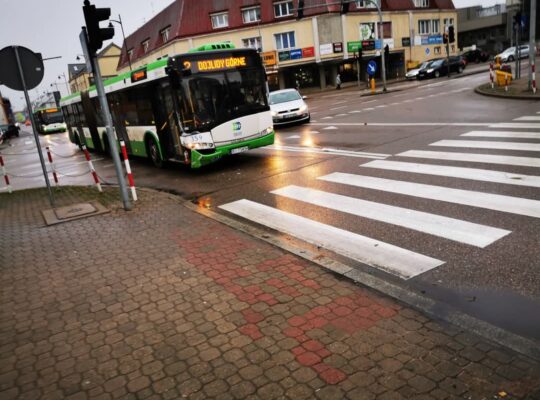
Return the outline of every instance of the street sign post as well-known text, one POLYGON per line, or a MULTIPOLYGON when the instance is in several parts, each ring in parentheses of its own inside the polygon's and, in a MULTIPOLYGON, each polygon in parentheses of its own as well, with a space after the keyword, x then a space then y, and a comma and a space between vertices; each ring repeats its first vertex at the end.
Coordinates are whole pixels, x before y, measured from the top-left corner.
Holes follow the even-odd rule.
POLYGON ((8 46, 0 51, 0 64, 2 67, 0 70, 0 83, 14 90, 24 92, 25 98, 39 157, 47 188, 51 206, 55 207, 54 196, 51 187, 39 138, 36 127, 36 122, 33 115, 32 105, 27 91, 35 88, 42 81, 44 74, 44 66, 41 54, 33 52, 27 48, 20 46, 8 46))
POLYGON ((367 71, 368 75, 373 76, 374 76, 377 70, 377 64, 374 60, 370 60, 367 65, 367 71))

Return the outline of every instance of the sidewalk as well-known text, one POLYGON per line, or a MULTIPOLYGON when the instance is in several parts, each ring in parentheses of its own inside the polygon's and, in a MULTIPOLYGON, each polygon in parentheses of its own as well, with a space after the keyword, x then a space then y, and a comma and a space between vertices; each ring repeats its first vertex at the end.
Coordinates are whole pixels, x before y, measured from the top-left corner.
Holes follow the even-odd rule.
POLYGON ((527 76, 525 76, 518 80, 512 82, 508 87, 508 91, 506 91, 504 86, 496 86, 496 84, 492 90, 491 83, 483 84, 475 88, 475 91, 480 94, 487 96, 515 99, 524 100, 536 100, 540 99, 540 93, 539 91, 535 94, 528 89, 528 80, 527 76))
POLYGON ((406 306, 326 272, 319 267, 185 208, 181 200, 167 194, 143 190, 133 212, 122 211, 116 189, 107 188, 101 196, 92 188, 65 187, 56 195, 59 205, 99 199, 112 213, 45 228, 40 210, 48 208, 46 192, 42 189, 0 195, 0 399, 215 399, 451 399, 540 399, 540 364, 448 325, 429 319, 406 306))

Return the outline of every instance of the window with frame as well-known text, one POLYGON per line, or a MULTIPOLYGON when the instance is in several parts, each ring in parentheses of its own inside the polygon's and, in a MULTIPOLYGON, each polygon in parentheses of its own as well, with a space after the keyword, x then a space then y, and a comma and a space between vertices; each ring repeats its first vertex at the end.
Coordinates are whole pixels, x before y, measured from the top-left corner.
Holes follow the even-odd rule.
POLYGON ((132 48, 128 50, 128 57, 130 61, 133 59, 133 55, 134 49, 132 48))
POLYGON ((295 32, 284 32, 286 33, 281 33, 273 35, 275 36, 276 46, 277 50, 281 50, 293 48, 295 47, 295 32))
POLYGON ((434 19, 430 22, 432 22, 431 31, 431 33, 435 34, 440 33, 440 20, 436 19, 434 19))
POLYGON ((141 43, 141 44, 143 51, 143 53, 147 54, 149 47, 149 39, 146 40, 141 43))
POLYGON ((160 31, 161 38, 163 43, 165 43, 169 40, 170 30, 170 26, 168 26, 160 31))
POLYGON ((420 8, 425 8, 429 7, 429 0, 414 0, 414 3, 415 7, 420 8))
MULTIPOLYGON (((357 9, 366 8, 376 8, 376 6, 372 1, 366 0, 356 0, 355 3, 357 9)), ((380 0, 372 0, 377 2, 380 0)))
POLYGON ((242 10, 242 14, 243 22, 246 23, 251 23, 256 22, 261 20, 261 13, 260 8, 258 5, 257 7, 253 7, 245 9, 242 10))
POLYGON ((213 29, 215 29, 224 28, 229 26, 228 21, 228 15, 229 14, 226 12, 215 14, 210 15, 213 29))
POLYGON ((434 54, 439 55, 441 54, 441 46, 435 46, 434 49, 434 54))
POLYGON ((274 3, 274 14, 276 18, 290 16, 294 15, 293 14, 293 1, 280 1, 282 2, 278 2, 274 3))
POLYGON ((445 27, 449 26, 453 26, 454 24, 454 18, 444 18, 444 25, 445 27))
POLYGON ((421 35, 426 35, 430 33, 430 30, 431 20, 419 20, 418 23, 418 34, 421 35))
POLYGON ((252 48, 258 50, 262 48, 262 43, 260 35, 259 37, 255 37, 243 39, 243 44, 244 48, 252 48))

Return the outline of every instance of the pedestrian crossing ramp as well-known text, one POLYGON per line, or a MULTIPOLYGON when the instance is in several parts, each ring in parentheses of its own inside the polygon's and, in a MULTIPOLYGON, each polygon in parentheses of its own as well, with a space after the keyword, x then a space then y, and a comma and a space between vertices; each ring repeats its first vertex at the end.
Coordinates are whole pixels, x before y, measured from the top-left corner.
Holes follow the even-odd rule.
MULTIPOLYGON (((536 219, 540 217, 540 201, 529 198, 413 182, 416 177, 424 175, 438 176, 452 179, 492 183, 538 189, 540 185, 540 176, 465 166, 432 164, 429 160, 446 161, 499 165, 540 168, 540 157, 498 154, 502 151, 523 152, 540 152, 540 143, 513 142, 512 139, 540 139, 540 133, 534 132, 489 130, 468 132, 462 135, 465 140, 442 140, 429 144, 433 147, 450 148, 455 151, 410 150, 395 155, 400 160, 378 159, 359 165, 358 173, 334 172, 317 178, 317 182, 325 182, 340 186, 345 186, 401 195, 413 199, 453 204, 491 212, 499 212, 536 219), (404 173, 408 180, 389 179, 370 176, 364 173, 375 169, 404 173), (409 158, 422 159, 423 162, 408 162, 409 158), (473 153, 478 149, 482 149, 485 153, 473 153), (496 154, 486 154, 485 151, 496 151, 496 154), (489 138, 484 140, 473 140, 476 138, 489 138)), ((445 264, 442 260, 366 236, 369 232, 354 232, 300 215, 303 207, 295 207, 297 214, 246 199, 242 199, 219 206, 225 211, 271 229, 278 231, 404 279, 410 279, 445 264)), ((422 233, 469 246, 484 249, 513 232, 506 229, 413 209, 302 186, 290 185, 269 192, 273 195, 300 203, 320 207, 332 213, 364 218, 380 223, 422 233)), ((498 219, 493 217, 495 225, 498 219)))

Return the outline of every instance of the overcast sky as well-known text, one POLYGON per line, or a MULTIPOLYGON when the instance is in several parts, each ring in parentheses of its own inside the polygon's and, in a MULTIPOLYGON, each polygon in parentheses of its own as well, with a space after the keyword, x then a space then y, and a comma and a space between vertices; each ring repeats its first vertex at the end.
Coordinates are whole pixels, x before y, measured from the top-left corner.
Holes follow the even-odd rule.
MULTIPOLYGON (((19 45, 27 47, 33 51, 42 53, 44 58, 62 56, 60 59, 45 61, 45 75, 41 84, 29 93, 32 100, 45 91, 57 90, 53 83, 57 83, 62 95, 66 95, 66 85, 57 77, 64 72, 67 78, 67 64, 77 62, 76 57, 81 51, 78 35, 84 23, 82 10, 83 0, 0 0, 0 49, 10 45, 19 45)), ((122 17, 125 31, 128 35, 174 0, 95 0, 91 2, 98 7, 110 7, 112 11, 111 18, 116 19, 119 13, 122 17)), ((4 96, 9 97, 16 110, 23 109, 23 92, 15 92, 0 85, 0 90, 4 96)), ((472 5, 478 5, 489 6, 505 0, 454 0, 455 7, 464 7, 472 5)), ((113 40, 117 45, 122 46, 121 29, 115 24, 116 33, 113 40)))

